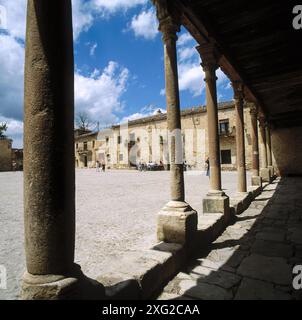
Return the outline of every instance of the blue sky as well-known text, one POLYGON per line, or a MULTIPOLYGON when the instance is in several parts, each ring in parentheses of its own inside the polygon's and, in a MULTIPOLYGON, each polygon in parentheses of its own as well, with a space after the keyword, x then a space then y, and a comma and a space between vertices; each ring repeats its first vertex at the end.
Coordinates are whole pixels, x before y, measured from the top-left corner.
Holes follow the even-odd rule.
MULTIPOLYGON (((153 114, 159 108, 165 111, 163 46, 160 34, 157 30, 157 22, 151 0, 73 0, 73 13, 75 60, 75 97, 76 113, 85 111, 94 122, 99 121, 101 125, 106 125, 153 114)), ((5 7, 7 14, 7 29, 0 31, 0 121, 8 121, 9 129, 8 134, 13 138, 15 147, 22 147, 23 115, 23 76, 26 0, 0 0, 0 5, 5 7)), ((200 59, 195 48, 196 44, 195 40, 182 27, 177 47, 181 104, 181 108, 196 106, 205 103, 204 76, 200 63, 200 59)), ((218 97, 220 102, 232 99, 232 92, 227 77, 218 69, 218 97)))

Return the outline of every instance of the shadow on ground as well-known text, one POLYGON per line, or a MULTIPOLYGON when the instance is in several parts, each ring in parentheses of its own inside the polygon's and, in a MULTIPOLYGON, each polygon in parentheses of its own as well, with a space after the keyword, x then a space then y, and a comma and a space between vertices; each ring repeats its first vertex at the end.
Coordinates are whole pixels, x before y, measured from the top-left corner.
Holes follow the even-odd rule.
POLYGON ((293 299, 302 300, 302 290, 295 290, 292 285, 293 277, 293 266, 302 264, 302 177, 288 177, 288 178, 278 179, 264 189, 262 194, 253 201, 248 209, 238 216, 233 224, 227 227, 225 231, 213 242, 207 251, 203 251, 165 287, 158 299, 169 300, 180 300, 195 299, 210 300, 214 299, 223 300, 235 299, 240 300, 254 299, 269 300, 288 300, 293 299))

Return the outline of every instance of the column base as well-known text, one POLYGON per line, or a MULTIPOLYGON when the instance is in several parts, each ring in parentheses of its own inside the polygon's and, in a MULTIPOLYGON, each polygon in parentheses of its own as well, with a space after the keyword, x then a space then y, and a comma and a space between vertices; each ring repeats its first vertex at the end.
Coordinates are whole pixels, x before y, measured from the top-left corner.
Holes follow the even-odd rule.
POLYGON ((271 178, 274 177, 275 173, 274 172, 274 167, 272 166, 268 166, 268 170, 269 168, 271 178))
POLYGON ((228 215, 230 211, 229 200, 229 198, 224 192, 220 191, 210 191, 203 200, 203 213, 221 213, 225 215, 228 215))
POLYGON ((253 198, 252 193, 253 192, 237 192, 235 196, 230 199, 231 204, 235 209, 235 214, 240 214, 248 208, 253 198))
POLYGON ((197 232, 197 212, 190 207, 190 205, 185 202, 177 201, 171 201, 158 213, 157 222, 157 240, 171 243, 175 243, 185 245, 193 243, 197 232))
POLYGON ((267 182, 269 183, 271 182, 271 178, 270 169, 268 168, 262 168, 260 171, 260 175, 262 179, 263 182, 267 182))
POLYGON ((77 291, 78 291, 79 283, 78 279, 73 277, 67 277, 51 275, 41 275, 43 276, 32 275, 26 272, 23 277, 21 289, 21 300, 64 300, 75 299, 77 291))
POLYGON ((104 286, 94 280, 87 278, 81 271, 79 266, 76 271, 69 275, 33 275, 27 272, 23 276, 21 288, 21 299, 24 300, 102 300, 106 299, 104 286))
POLYGON ((262 187, 262 180, 261 176, 252 176, 251 181, 251 185, 254 186, 258 186, 262 187))

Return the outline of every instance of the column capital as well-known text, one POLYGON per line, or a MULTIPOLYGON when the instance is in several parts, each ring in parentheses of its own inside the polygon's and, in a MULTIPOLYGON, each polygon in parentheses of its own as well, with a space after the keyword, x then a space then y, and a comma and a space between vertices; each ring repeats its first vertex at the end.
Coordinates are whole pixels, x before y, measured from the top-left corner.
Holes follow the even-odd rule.
POLYGON ((258 114, 258 107, 255 103, 247 101, 247 106, 250 110, 250 114, 256 116, 257 118, 258 114))
POLYGON ((266 123, 266 118, 262 113, 258 113, 258 119, 260 127, 261 127, 265 128, 267 121, 266 123))
POLYGON ((236 100, 243 99, 244 97, 244 86, 242 81, 240 80, 233 80, 235 81, 231 81, 232 87, 233 87, 234 95, 234 99, 236 100))
POLYGON ((202 61, 201 66, 202 66, 204 71, 213 71, 217 70, 219 66, 218 62, 221 55, 217 49, 216 45, 210 42, 206 43, 203 43, 196 47, 196 48, 200 55, 202 61))
POLYGON ((169 40, 173 40, 177 41, 178 38, 176 33, 180 31, 180 19, 175 12, 171 12, 168 7, 168 1, 166 0, 152 0, 153 3, 156 8, 157 20, 158 18, 159 23, 159 27, 158 29, 163 35, 162 39, 164 43, 169 40))

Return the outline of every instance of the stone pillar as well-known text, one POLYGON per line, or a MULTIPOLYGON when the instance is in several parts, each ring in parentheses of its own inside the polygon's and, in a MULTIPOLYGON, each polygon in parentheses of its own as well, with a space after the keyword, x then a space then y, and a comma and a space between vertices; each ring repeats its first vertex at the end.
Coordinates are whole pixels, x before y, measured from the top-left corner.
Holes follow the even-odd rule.
POLYGON ((261 161, 261 166, 260 175, 263 181, 266 182, 270 182, 270 172, 268 168, 267 159, 266 139, 266 132, 265 125, 266 127, 265 118, 263 115, 260 115, 259 119, 260 145, 261 151, 260 149, 261 161))
POLYGON ((233 81, 232 84, 234 92, 235 107, 236 119, 236 138, 237 160, 237 171, 238 175, 237 186, 237 192, 242 193, 246 193, 247 191, 246 175, 245 152, 245 147, 244 124, 244 120, 243 103, 244 105, 243 96, 243 86, 242 82, 238 81, 233 81))
POLYGON ((260 176, 259 159, 259 145, 258 136, 257 115, 257 108, 254 104, 250 107, 251 125, 251 131, 252 151, 252 186, 262 186, 262 180, 260 176))
POLYGON ((159 30, 163 33, 165 73, 167 113, 168 128, 170 139, 170 188, 171 200, 160 212, 158 216, 158 221, 157 234, 160 241, 188 244, 195 236, 197 229, 197 214, 185 201, 183 166, 183 160, 181 128, 181 121, 179 95, 176 42, 177 40, 177 33, 180 29, 179 19, 168 7, 168 1, 164 0, 153 0, 157 13, 157 17, 159 21, 159 30))
POLYGON ((218 109, 216 85, 216 71, 218 68, 218 62, 219 54, 213 44, 209 43, 204 43, 196 48, 201 56, 202 64, 201 64, 205 73, 206 91, 206 102, 208 122, 209 159, 210 161, 210 189, 207 195, 203 200, 203 209, 204 213, 218 213, 229 214, 229 199, 222 190, 221 179, 220 147, 218 125, 218 109))
POLYGON ((267 162, 268 168, 270 171, 270 176, 273 177, 274 175, 274 169, 272 163, 272 158, 271 141, 271 136, 270 127, 269 123, 266 123, 266 128, 265 126, 266 134, 266 142, 267 158, 267 162))
POLYGON ((27 271, 23 278, 21 295, 23 299, 59 299, 64 297, 74 289, 78 281, 75 275, 78 271, 74 263, 75 225, 75 183, 74 148, 74 69, 71 1, 41 1, 29 0, 27 10, 26 55, 25 62, 24 132, 24 208, 26 261, 27 271))

